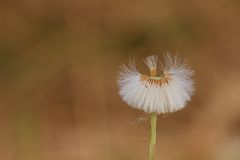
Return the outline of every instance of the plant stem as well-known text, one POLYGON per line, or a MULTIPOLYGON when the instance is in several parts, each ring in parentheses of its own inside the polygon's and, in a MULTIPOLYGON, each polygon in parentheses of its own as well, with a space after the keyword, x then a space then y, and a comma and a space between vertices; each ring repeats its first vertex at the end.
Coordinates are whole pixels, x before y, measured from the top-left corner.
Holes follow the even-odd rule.
POLYGON ((150 116, 150 134, 149 149, 149 158, 147 159, 151 160, 155 160, 156 156, 156 138, 157 122, 157 113, 151 113, 150 116))

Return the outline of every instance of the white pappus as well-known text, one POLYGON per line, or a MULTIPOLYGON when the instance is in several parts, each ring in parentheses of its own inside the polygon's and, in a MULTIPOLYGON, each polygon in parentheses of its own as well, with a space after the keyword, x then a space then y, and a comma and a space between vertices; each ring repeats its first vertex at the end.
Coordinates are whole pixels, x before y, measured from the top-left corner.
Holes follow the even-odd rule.
POLYGON ((149 69, 151 74, 149 76, 138 72, 134 63, 134 61, 129 64, 129 66, 123 65, 121 66, 121 70, 119 76, 118 82, 120 89, 119 93, 123 100, 129 105, 134 108, 142 110, 148 113, 152 113, 155 112, 159 114, 163 113, 174 112, 183 108, 186 104, 191 98, 193 94, 194 90, 194 83, 192 79, 193 74, 193 70, 188 67, 185 61, 181 59, 176 56, 172 56, 169 54, 164 55, 164 62, 162 64, 156 55, 148 56, 144 61, 149 69))

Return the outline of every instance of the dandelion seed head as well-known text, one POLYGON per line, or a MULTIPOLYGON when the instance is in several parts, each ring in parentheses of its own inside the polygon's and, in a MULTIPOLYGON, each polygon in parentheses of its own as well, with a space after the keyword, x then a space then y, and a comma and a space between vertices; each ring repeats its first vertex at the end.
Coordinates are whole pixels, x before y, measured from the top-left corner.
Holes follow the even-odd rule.
POLYGON ((188 67, 185 61, 176 56, 172 56, 169 54, 164 55, 164 60, 163 64, 158 58, 157 55, 153 55, 146 58, 144 61, 150 71, 150 75, 143 74, 139 73, 135 66, 134 61, 128 65, 130 66, 122 65, 118 82, 120 89, 119 93, 123 100, 129 105, 134 108, 142 110, 148 113, 156 112, 159 113, 163 113, 174 112, 181 109, 185 107, 186 103, 190 100, 193 94, 194 90, 194 83, 192 79, 193 74, 193 70, 188 67))

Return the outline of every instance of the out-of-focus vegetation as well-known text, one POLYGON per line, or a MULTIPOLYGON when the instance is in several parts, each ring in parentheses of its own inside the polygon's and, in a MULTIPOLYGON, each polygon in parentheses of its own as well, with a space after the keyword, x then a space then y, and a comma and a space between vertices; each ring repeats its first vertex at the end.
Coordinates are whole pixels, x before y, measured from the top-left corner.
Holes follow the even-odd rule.
POLYGON ((158 143, 157 154, 159 159, 174 160, 240 160, 240 138, 240 77, 239 73, 240 43, 240 2, 231 0, 215 0, 207 2, 198 0, 188 1, 167 0, 163 1, 150 0, 132 1, 122 1, 88 0, 82 1, 26 0, 18 1, 0 1, 0 133, 0 160, 80 160, 145 160, 147 156, 148 132, 149 125, 143 121, 143 113, 133 110, 123 103, 118 94, 118 88, 116 82, 119 64, 128 60, 129 56, 133 56, 139 61, 146 55, 157 53, 161 55, 167 51, 186 57, 195 70, 196 93, 186 109, 176 113, 160 116, 158 124, 158 143))

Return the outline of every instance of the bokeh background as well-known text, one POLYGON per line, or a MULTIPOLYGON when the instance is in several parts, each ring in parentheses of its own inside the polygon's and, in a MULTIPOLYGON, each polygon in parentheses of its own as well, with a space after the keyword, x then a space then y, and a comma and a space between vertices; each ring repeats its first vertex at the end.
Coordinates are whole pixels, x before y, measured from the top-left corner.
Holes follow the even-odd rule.
POLYGON ((158 159, 167 160, 240 160, 240 83, 239 64, 240 52, 240 2, 236 0, 213 0, 209 1, 193 0, 164 0, 160 1, 154 0, 113 0, 109 1, 105 0, 12 0, 0 2, 0 160, 146 160, 147 156, 149 131, 148 116, 141 112, 128 107, 121 99, 118 94, 117 78, 120 64, 128 61, 129 57, 135 57, 138 67, 142 72, 146 72, 142 63, 144 57, 151 54, 157 54, 161 56, 166 52, 176 53, 188 59, 189 63, 195 70, 196 92, 192 100, 185 109, 174 114, 160 115, 158 119, 158 138, 157 151, 158 159))

